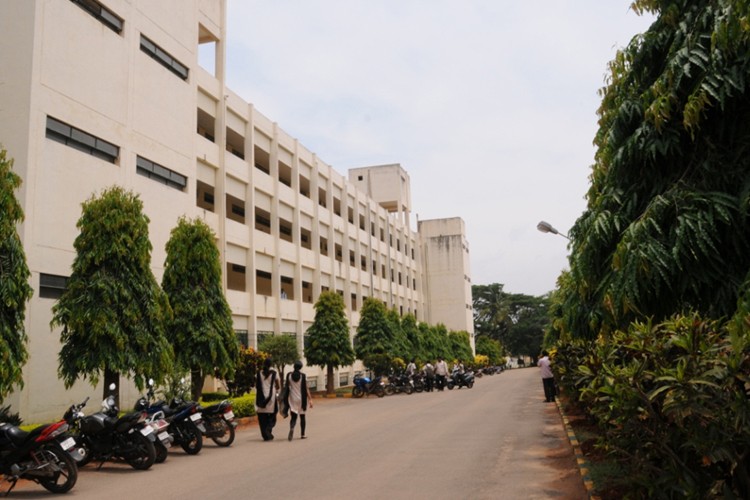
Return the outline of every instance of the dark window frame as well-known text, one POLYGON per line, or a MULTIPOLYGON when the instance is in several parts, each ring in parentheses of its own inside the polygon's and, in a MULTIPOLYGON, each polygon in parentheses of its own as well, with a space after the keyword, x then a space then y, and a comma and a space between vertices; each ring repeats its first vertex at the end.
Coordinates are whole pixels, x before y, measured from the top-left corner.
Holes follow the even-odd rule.
POLYGON ((56 275, 44 273, 40 273, 39 278, 39 297, 44 298, 59 299, 66 288, 70 278, 66 276, 56 275))
POLYGON ((59 120, 48 115, 46 125, 46 136, 47 138, 116 165, 119 157, 120 147, 107 141, 59 120))
POLYGON ((157 44, 141 33, 140 42, 140 50, 146 54, 186 82, 189 76, 189 68, 180 62, 157 44))
POLYGON ((96 19, 116 33, 121 34, 123 28, 124 20, 119 16, 96 0, 71 0, 71 2, 77 5, 96 19))
POLYGON ((137 154, 136 161, 136 172, 140 175, 178 190, 183 192, 187 185, 187 177, 137 154))

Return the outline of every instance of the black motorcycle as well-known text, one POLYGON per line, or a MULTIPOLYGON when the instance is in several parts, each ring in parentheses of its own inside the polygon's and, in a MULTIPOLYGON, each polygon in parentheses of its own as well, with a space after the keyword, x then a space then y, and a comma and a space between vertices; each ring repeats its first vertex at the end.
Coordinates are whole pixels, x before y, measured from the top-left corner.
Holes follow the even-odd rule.
POLYGON ((381 377, 379 376, 373 379, 356 373, 353 380, 354 386, 352 389, 352 396, 355 398, 360 398, 367 394, 374 394, 380 397, 385 397, 385 385, 381 377))
POLYGON ((402 393, 411 394, 414 392, 415 388, 410 377, 404 373, 399 374, 394 374, 388 377, 389 383, 385 387, 385 391, 386 395, 402 393))
POLYGON ((69 425, 63 420, 55 423, 40 426, 28 432, 8 423, 0 423, 0 472, 11 485, 5 496, 14 488, 19 479, 32 480, 52 493, 66 493, 73 487, 77 480, 77 465, 69 453, 75 446, 74 438, 67 438, 59 442, 58 438, 63 436, 69 425))
POLYGON ((99 468, 108 460, 115 459, 122 459, 136 470, 146 470, 154 464, 156 456, 154 444, 155 438, 152 426, 146 425, 147 413, 142 411, 138 411, 118 416, 119 410, 112 395, 102 402, 102 411, 86 416, 81 412, 89 398, 86 398, 81 404, 71 406, 65 417, 66 421, 73 423, 75 427, 75 435, 79 444, 85 451, 85 455, 79 464, 83 466, 94 460, 100 461, 99 468))
POLYGON ((226 447, 231 445, 235 438, 235 428, 237 424, 234 419, 234 415, 231 402, 226 400, 219 403, 205 407, 199 408, 201 412, 205 429, 204 435, 210 438, 219 446, 226 447))
POLYGON ((451 376, 447 380, 447 386, 450 391, 455 387, 459 388, 463 387, 472 388, 475 380, 473 372, 469 371, 466 371, 462 373, 456 372, 454 371, 451 376))

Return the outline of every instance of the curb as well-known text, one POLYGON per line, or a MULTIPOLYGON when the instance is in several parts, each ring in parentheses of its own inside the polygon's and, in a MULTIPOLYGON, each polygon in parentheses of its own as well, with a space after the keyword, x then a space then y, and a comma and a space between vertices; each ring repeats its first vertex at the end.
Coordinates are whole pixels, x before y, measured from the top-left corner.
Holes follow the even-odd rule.
POLYGON ((588 494, 589 499, 594 500, 601 500, 601 497, 593 494, 595 487, 594 483, 589 474, 589 464, 584 455, 580 447, 580 444, 560 403, 559 398, 556 397, 555 400, 558 410, 563 421, 566 433, 570 443, 573 448, 576 460, 583 482, 588 494))

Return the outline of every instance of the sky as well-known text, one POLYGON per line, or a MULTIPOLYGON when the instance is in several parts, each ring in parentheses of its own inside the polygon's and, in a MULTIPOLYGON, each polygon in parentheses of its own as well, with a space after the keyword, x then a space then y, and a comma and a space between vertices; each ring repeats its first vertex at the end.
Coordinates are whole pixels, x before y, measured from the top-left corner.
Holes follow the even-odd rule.
POLYGON ((541 295, 554 289, 560 272, 568 267, 568 242, 562 236, 539 232, 535 226, 543 219, 565 234, 586 208, 589 172, 594 161, 599 91, 604 85, 608 62, 637 34, 646 31, 654 18, 637 16, 629 7, 631 0, 273 0, 228 0, 227 86, 345 177, 349 168, 398 163, 410 174, 413 230, 418 220, 459 217, 465 222, 470 251, 472 284, 502 283, 506 292, 541 295))

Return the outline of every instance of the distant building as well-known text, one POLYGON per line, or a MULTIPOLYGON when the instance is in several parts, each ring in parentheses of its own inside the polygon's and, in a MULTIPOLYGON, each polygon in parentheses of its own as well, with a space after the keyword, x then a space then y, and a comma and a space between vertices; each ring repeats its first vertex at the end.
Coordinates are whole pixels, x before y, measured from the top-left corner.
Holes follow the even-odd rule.
MULTIPOLYGON (((364 297, 375 297, 402 314, 413 313, 419 320, 473 333, 468 255, 464 223, 459 219, 419 221, 419 233, 410 227, 411 202, 409 176, 399 165, 354 168, 345 178, 226 86, 226 0, 11 0, 0 3, 0 51, 3 55, 3 75, 0 79, 0 138, 24 183, 18 195, 27 217, 18 229, 25 248, 35 293, 27 308, 30 357, 24 371, 25 387, 6 400, 28 420, 58 418, 71 403, 96 393, 87 382, 79 382, 67 393, 56 376, 59 330, 50 331, 51 308, 64 289, 75 254, 73 247, 82 202, 115 183, 139 194, 149 218, 153 273, 161 281, 167 240, 180 215, 202 218, 217 234, 224 272, 224 284, 237 335, 245 345, 255 346, 262 335, 293 335, 302 349, 304 334, 314 320, 314 303, 322 290, 334 290, 344 298, 353 336, 364 297), (199 47, 211 49, 215 55, 212 69, 198 66, 199 47)), ((336 383, 350 381, 354 367, 338 370, 336 383)), ((309 366, 310 379, 323 387, 325 374, 309 366)), ((124 401, 135 398, 135 388, 123 383, 124 401)))

